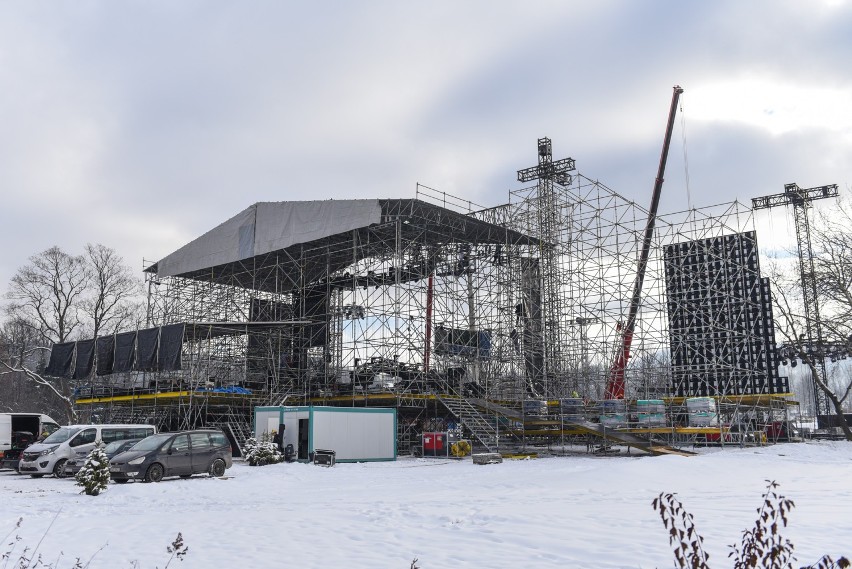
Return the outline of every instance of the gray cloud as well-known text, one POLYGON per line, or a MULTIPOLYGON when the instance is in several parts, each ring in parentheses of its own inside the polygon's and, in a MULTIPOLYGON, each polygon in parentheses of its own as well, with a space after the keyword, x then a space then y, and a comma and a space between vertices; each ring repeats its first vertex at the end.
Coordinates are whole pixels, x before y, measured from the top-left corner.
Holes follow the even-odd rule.
MULTIPOLYGON (((852 103, 852 83, 845 70, 852 55, 852 7, 847 3, 766 1, 758 2, 493 2, 407 4, 380 2, 342 4, 187 2, 77 2, 4 4, 0 9, 0 181, 4 198, 0 234, 7 244, 0 252, 0 286, 29 256, 54 244, 79 252, 87 241, 114 246, 132 266, 160 258, 255 201, 413 195, 417 181, 488 206, 506 201, 517 170, 535 162, 535 139, 551 136, 557 157, 574 156, 580 171, 644 205, 651 193, 672 83, 683 83, 691 192, 695 206, 779 191, 785 182, 849 184, 848 156, 852 155, 852 127, 838 107, 838 125, 805 124, 779 134, 720 111, 712 116, 690 105, 715 85, 770 77, 778 88, 820 87, 852 103)), ((664 191, 663 208, 683 209, 686 184, 679 122, 664 191)), ((766 94, 746 91, 735 94, 746 101, 766 94)))

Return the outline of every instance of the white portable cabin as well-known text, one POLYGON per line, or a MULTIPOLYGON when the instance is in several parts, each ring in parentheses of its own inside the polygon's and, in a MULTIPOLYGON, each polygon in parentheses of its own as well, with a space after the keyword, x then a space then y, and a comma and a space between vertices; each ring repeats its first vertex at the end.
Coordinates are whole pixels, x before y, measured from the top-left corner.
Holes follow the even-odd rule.
POLYGON ((278 432, 284 425, 283 447, 292 443, 295 457, 300 460, 308 460, 310 454, 317 450, 330 450, 335 452, 335 462, 395 461, 397 454, 397 425, 396 408, 351 408, 316 406, 276 406, 272 407, 256 407, 254 413, 254 435, 259 441, 265 435, 271 440, 274 432, 278 432))

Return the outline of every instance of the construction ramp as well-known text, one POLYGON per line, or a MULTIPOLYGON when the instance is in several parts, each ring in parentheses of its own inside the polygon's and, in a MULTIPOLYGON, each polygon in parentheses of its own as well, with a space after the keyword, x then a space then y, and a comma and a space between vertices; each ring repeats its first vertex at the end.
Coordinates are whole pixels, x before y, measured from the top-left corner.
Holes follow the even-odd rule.
POLYGON ((672 447, 657 441, 607 427, 598 423, 594 423, 582 420, 564 420, 564 425, 585 433, 597 436, 611 442, 624 445, 644 451, 656 456, 665 455, 694 456, 696 453, 672 447))
MULTIPOLYGON (((564 427, 569 428, 602 438, 614 443, 621 444, 647 452, 653 455, 669 455, 692 456, 696 453, 672 447, 658 441, 613 429, 600 424, 578 419, 570 420, 565 419, 563 423, 564 427)), ((488 410, 518 421, 523 421, 523 414, 513 409, 482 399, 469 399, 470 402, 488 410)))

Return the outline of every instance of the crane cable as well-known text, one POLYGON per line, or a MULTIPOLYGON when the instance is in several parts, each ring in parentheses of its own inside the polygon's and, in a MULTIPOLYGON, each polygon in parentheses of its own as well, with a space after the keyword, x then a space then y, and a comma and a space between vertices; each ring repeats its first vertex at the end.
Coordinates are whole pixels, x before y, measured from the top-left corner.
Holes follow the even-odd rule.
POLYGON ((683 110, 683 97, 680 101, 682 143, 684 162, 684 170, 686 187, 688 211, 691 212, 693 209, 690 187, 688 159, 687 140, 686 133, 685 114, 683 110))

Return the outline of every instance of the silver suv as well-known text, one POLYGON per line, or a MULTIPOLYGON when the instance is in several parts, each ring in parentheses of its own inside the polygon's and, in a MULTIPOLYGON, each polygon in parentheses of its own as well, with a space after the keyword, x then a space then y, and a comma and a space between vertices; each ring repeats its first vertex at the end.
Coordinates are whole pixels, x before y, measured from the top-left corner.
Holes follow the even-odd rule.
POLYGON ((232 451, 231 446, 224 434, 217 430, 196 430, 176 433, 167 433, 150 436, 139 442, 130 450, 115 456, 110 461, 111 479, 118 483, 124 483, 131 479, 139 479, 148 482, 158 482, 168 476, 180 476, 186 478, 199 473, 207 473, 211 476, 220 477, 224 475, 226 469, 232 467, 232 451))

